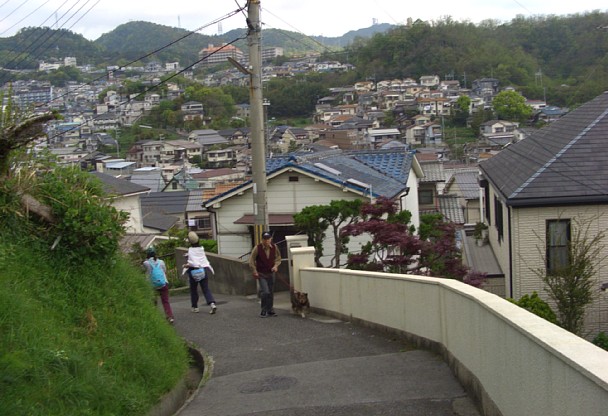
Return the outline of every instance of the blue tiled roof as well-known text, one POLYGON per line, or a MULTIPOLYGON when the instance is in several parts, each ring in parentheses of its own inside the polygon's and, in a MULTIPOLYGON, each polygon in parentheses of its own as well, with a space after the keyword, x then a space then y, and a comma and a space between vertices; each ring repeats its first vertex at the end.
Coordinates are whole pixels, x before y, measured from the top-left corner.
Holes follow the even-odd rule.
MULTIPOLYGON (((268 175, 287 167, 291 167, 305 171, 350 189, 356 189, 365 193, 371 193, 375 197, 383 196, 391 198, 397 195, 405 189, 414 155, 401 149, 396 150, 358 151, 346 152, 334 150, 310 154, 296 154, 274 157, 266 160, 266 171, 268 175)), ((236 190, 238 187, 218 196, 207 202, 211 201, 236 190)), ((249 182, 239 187, 247 186, 249 182)))

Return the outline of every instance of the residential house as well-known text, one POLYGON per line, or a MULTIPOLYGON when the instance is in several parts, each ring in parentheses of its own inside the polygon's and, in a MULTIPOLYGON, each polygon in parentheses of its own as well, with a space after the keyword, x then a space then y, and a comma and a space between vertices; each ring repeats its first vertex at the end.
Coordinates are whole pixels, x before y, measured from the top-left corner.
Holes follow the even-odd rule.
POLYGON ((424 115, 438 117, 445 116, 449 116, 451 109, 451 105, 448 99, 443 97, 430 97, 426 98, 422 97, 418 97, 416 100, 418 111, 419 113, 424 115))
POLYGON ((198 143, 194 143, 188 140, 171 140, 169 141, 163 141, 160 157, 160 161, 167 164, 183 162, 191 159, 195 157, 202 157, 201 147, 198 143))
POLYGON ((83 162, 85 162, 85 159, 89 153, 88 151, 79 148, 71 147, 67 147, 63 148, 49 148, 50 153, 56 157, 58 164, 67 165, 79 165, 83 162))
POLYGON ((519 123, 505 120, 491 120, 481 124, 480 128, 481 138, 482 141, 492 146, 496 146, 501 147, 506 145, 515 141, 517 128, 519 127, 519 123))
MULTIPOLYGON (((187 169, 183 168, 178 171, 173 171, 171 175, 167 176, 169 178, 165 186, 161 192, 169 192, 190 191, 195 190, 199 188, 198 182, 192 177, 192 173, 187 169)), ((166 170, 164 174, 167 174, 166 170)))
MULTIPOLYGON (((374 151, 352 152, 332 151, 309 154, 299 154, 268 159, 267 164, 267 195, 269 226, 275 237, 275 241, 281 242, 285 236, 295 234, 293 216, 307 206, 328 204, 333 200, 347 200, 360 199, 366 201, 382 196, 395 199, 399 203, 400 209, 412 210, 412 221, 415 226, 419 226, 419 217, 417 213, 417 182, 422 173, 412 153, 400 151, 374 151)), ((246 183, 208 200, 204 204, 211 214, 214 237, 217 241, 219 254, 239 258, 249 253, 253 244, 253 227, 254 223, 252 181, 246 183)), ((328 237, 327 242, 329 248, 333 242, 328 237)), ((354 243, 352 249, 359 247, 354 243)))
MULTIPOLYGON (((479 164, 484 197, 483 218, 489 229, 489 242, 505 275, 505 295, 515 299, 536 292, 553 305, 537 272, 553 274, 569 264, 568 246, 580 230, 584 239, 590 241, 608 228, 608 102, 608 91, 600 95, 538 131, 524 140, 510 145, 493 157, 479 164)), ((606 328, 608 320, 608 303, 605 297, 597 296, 587 309, 586 330, 590 337, 606 328)), ((600 286, 608 282, 608 270, 601 262, 608 254, 608 248, 602 243, 597 261, 592 290, 599 295, 600 286)))
POLYGON ((479 172, 477 167, 472 169, 465 169, 454 171, 448 179, 443 192, 444 195, 454 195, 457 199, 458 209, 464 214, 464 224, 474 224, 481 222, 480 205, 480 190, 478 180, 479 172))
POLYGON ((442 143, 442 132, 441 125, 438 123, 429 121, 423 124, 416 123, 405 128, 405 140, 407 144, 412 145, 424 145, 424 146, 442 143))
POLYGON ((157 167, 146 167, 142 168, 138 168, 133 171, 129 179, 133 183, 143 186, 147 187, 152 192, 160 192, 166 187, 166 182, 162 174, 162 170, 157 167))
POLYGON ((440 209, 438 196, 442 194, 446 179, 443 169, 443 163, 440 161, 435 153, 427 153, 428 158, 424 158, 422 154, 417 153, 416 156, 422 169, 423 175, 420 179, 418 187, 418 207, 421 214, 428 213, 439 213, 440 209))
POLYGON ((383 144, 389 141, 394 140, 401 140, 401 134, 399 130, 395 128, 390 128, 386 129, 368 129, 368 139, 372 146, 372 148, 379 148, 383 144))
POLYGON ((363 139, 363 135, 355 128, 344 128, 340 129, 332 129, 319 132, 319 141, 326 141, 330 147, 334 146, 341 149, 346 150, 358 149, 366 145, 363 139))
POLYGON ((231 144, 238 145, 245 145, 249 143, 249 136, 250 130, 246 126, 241 128, 234 128, 222 130, 218 131, 218 134, 228 140, 231 144))
POLYGON ((210 147, 216 145, 225 145, 229 143, 227 139, 223 137, 215 130, 207 129, 201 130, 194 130, 188 135, 188 140, 192 142, 197 143, 203 148, 203 152, 210 147))
POLYGON ((125 229, 128 234, 143 233, 143 219, 140 201, 140 197, 149 193, 150 189, 144 186, 100 172, 92 172, 91 174, 97 177, 102 183, 104 189, 111 200, 111 205, 118 210, 129 214, 128 220, 125 224, 125 229))
POLYGON ((374 82, 370 81, 365 81, 361 82, 357 82, 353 85, 357 93, 362 94, 360 93, 370 92, 374 90, 375 90, 375 86, 374 82))
POLYGON ((238 182, 243 182, 245 177, 244 171, 228 168, 220 168, 218 169, 212 169, 206 170, 192 174, 192 178, 198 182, 199 188, 210 189, 221 183, 238 182))
POLYGON ((197 189, 189 192, 185 215, 185 220, 189 231, 194 231, 201 239, 211 239, 212 235, 211 220, 209 212, 203 208, 203 201, 204 189, 197 189))
POLYGON ((183 117, 184 122, 188 122, 198 120, 202 121, 204 116, 203 104, 197 101, 190 101, 185 103, 181 106, 181 110, 183 117))
POLYGON ((104 161, 98 165, 98 171, 111 175, 118 178, 119 177, 125 178, 130 176, 136 167, 136 163, 134 162, 127 161, 123 159, 111 159, 104 161))
POLYGON ((237 156, 239 152, 239 148, 233 146, 228 148, 213 150, 208 150, 205 154, 205 159, 207 162, 207 167, 210 168, 231 167, 234 166, 237 160, 237 156))
POLYGON ((499 80, 492 78, 484 78, 480 79, 477 79, 472 82, 472 86, 471 90, 474 95, 483 99, 485 105, 491 105, 494 96, 498 93, 499 89, 499 80))
POLYGON ((419 82, 420 85, 426 87, 433 88, 439 86, 440 82, 440 79, 438 75, 428 75, 424 76, 421 76, 419 82))
POLYGON ((154 167, 161 166, 161 154, 163 147, 164 141, 160 140, 156 141, 150 141, 146 142, 141 145, 142 149, 142 158, 141 167, 154 167))
POLYGON ((553 106, 546 106, 539 111, 535 116, 536 120, 547 122, 545 123, 550 123, 558 119, 568 112, 567 110, 559 107, 553 106))
POLYGON ((151 193, 141 196, 141 204, 143 216, 143 220, 144 232, 155 234, 163 234, 173 227, 181 228, 185 228, 185 214, 190 191, 177 191, 175 192, 161 192, 151 193))

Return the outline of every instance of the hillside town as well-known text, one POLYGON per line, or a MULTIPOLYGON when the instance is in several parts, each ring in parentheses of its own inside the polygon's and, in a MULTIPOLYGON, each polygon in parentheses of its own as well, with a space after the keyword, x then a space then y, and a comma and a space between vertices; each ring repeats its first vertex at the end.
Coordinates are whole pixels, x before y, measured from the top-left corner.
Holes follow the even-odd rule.
MULTIPOLYGON (((495 119, 481 123, 477 141, 464 144, 462 155, 453 155, 445 142, 444 119, 451 116, 460 96, 469 97, 469 114, 492 109, 493 99, 499 92, 513 90, 492 78, 474 79, 470 88, 463 88, 458 80, 441 78, 437 75, 425 75, 417 79, 365 80, 348 87, 331 88, 328 95, 317 100, 311 124, 303 127, 280 125, 264 113, 270 227, 279 242, 296 231, 293 216, 306 206, 327 204, 336 199, 361 199, 369 202, 383 196, 398 201, 402 209, 412 212, 412 225, 419 227, 421 214, 438 213, 459 229, 458 240, 464 264, 487 276, 485 289, 502 296, 525 295, 525 284, 509 273, 509 266, 500 252, 504 246, 491 244, 493 238, 502 242, 505 229, 479 234, 480 225, 504 221, 486 179, 493 174, 480 169, 479 164, 494 157, 537 132, 515 121, 495 119), (394 116, 394 125, 386 126, 387 113, 394 116), (280 196, 287 191, 294 196, 286 201, 280 196)), ((21 106, 35 105, 38 111, 56 110, 64 119, 48 123, 47 138, 41 138, 32 149, 36 154, 51 153, 60 164, 78 165, 92 172, 106 184, 118 207, 130 214, 124 246, 126 250, 135 243, 148 246, 174 228, 186 228, 205 238, 217 240, 219 253, 239 258, 247 254, 253 240, 251 156, 251 139, 248 127, 217 130, 206 128, 179 131, 180 139, 168 140, 161 136, 151 140, 140 140, 127 149, 121 149, 117 138, 122 128, 138 125, 144 116, 163 101, 174 99, 184 94, 177 83, 167 82, 165 97, 154 91, 140 96, 122 96, 117 92, 126 80, 138 80, 150 86, 158 85, 164 76, 182 71, 178 62, 149 64, 136 68, 107 67, 96 82, 84 84, 69 82, 63 89, 35 81, 18 81, 10 86, 14 101, 21 106)), ((347 71, 353 69, 339 62, 320 62, 317 57, 309 56, 276 66, 265 64, 262 70, 263 80, 312 72, 347 71)), ((216 71, 201 81, 208 86, 247 86, 249 77, 236 68, 216 71)), ((568 110, 550 106, 542 101, 526 100, 535 119, 549 125, 559 121, 568 110)), ((210 120, 201 102, 189 101, 180 105, 184 120, 195 120, 204 127, 210 120)), ((238 48, 231 48, 214 60, 244 59, 238 48)), ((236 105, 236 118, 245 121, 250 115, 249 104, 236 105)), ((63 65, 77 66, 74 58, 66 58, 63 65)), ((268 52, 268 58, 282 52, 276 48, 268 52)), ((201 54, 211 54, 214 47, 210 44, 201 54)), ((83 72, 92 70, 85 65, 76 67, 83 72)), ((192 71, 183 71, 182 76, 192 77, 192 71)), ((41 71, 55 69, 41 64, 41 71)))
MULTIPOLYGON (((154 414, 301 414, 602 415, 608 402, 608 247, 606 241, 608 194, 608 94, 604 70, 608 13, 595 12, 566 17, 517 15, 510 23, 414 19, 355 30, 335 39, 271 28, 259 0, 252 0, 194 32, 168 26, 132 20, 93 41, 60 27, 56 11, 54 27, 27 27, 0 41, 0 254, 2 273, 0 360, 3 377, 0 414, 154 414), (24 44, 43 39, 51 43, 39 54, 24 44), (240 27, 223 33, 222 22, 240 18, 240 27), (205 34, 217 23, 217 35, 205 34)), ((306 3, 299 14, 313 10, 318 29, 330 30, 318 9, 306 3)), ((342 13, 353 24, 366 8, 342 13)), ((323 10, 339 27, 338 13, 323 10)), ((411 11, 394 3, 392 13, 411 11)), ((182 9, 172 3, 164 15, 182 9)), ((124 4, 119 17, 131 16, 124 4)))

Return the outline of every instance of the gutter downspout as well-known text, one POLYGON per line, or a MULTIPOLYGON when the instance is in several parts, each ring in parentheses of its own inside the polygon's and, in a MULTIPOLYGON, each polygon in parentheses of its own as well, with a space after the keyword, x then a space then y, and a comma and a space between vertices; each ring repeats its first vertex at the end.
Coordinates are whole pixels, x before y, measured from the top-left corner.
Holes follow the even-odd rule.
POLYGON ((513 249, 512 226, 512 213, 511 208, 512 207, 508 206, 508 220, 509 242, 508 246, 509 248, 509 277, 508 286, 509 292, 507 297, 513 298, 513 249))

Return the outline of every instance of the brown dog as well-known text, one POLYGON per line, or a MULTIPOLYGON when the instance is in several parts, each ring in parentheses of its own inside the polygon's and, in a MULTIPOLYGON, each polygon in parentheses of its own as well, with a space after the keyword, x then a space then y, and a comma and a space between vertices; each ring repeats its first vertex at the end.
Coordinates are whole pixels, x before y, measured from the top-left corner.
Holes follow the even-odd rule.
POLYGON ((310 308, 310 304, 308 298, 308 294, 303 292, 298 291, 291 289, 291 298, 292 310, 294 314, 299 314, 302 318, 306 318, 310 308))

